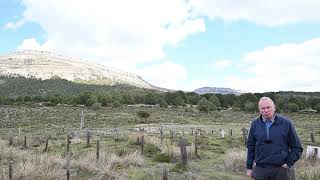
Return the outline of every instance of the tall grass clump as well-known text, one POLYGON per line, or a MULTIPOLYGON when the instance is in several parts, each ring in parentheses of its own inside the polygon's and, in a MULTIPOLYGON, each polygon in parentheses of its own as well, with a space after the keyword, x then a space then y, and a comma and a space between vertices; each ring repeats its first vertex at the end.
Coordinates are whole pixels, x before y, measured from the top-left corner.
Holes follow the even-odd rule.
POLYGON ((236 172, 245 172, 246 170, 246 149, 244 148, 232 148, 234 149, 229 149, 224 156, 224 166, 226 170, 230 170, 236 172))

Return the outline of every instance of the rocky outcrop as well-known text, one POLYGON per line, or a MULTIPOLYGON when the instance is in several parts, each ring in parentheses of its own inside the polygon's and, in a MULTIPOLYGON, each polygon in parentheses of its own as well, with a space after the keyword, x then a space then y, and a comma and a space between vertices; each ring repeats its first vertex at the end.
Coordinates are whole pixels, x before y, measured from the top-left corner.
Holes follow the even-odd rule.
POLYGON ((239 95, 243 93, 243 92, 239 90, 235 90, 230 88, 226 88, 212 87, 201 87, 203 88, 199 88, 193 91, 198 94, 214 93, 212 94, 232 94, 239 95))
POLYGON ((109 85, 122 84, 130 85, 150 89, 158 89, 156 87, 143 80, 140 76, 130 73, 118 70, 110 69, 98 65, 86 63, 76 59, 66 57, 49 52, 43 51, 26 50, 24 51, 11 53, 6 55, 0 56, 0 75, 18 75, 26 77, 32 77, 44 79, 48 79, 58 77, 62 79, 66 79, 71 81, 94 84, 105 84, 109 85))

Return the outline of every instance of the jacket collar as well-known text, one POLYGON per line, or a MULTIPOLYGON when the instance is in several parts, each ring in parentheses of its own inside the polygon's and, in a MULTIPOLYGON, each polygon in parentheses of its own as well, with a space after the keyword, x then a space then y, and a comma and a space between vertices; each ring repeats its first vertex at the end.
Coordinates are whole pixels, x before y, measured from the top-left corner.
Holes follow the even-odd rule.
MULTIPOLYGON (((280 124, 281 123, 278 114, 277 116, 276 112, 271 120, 273 123, 274 124, 280 124)), ((262 115, 260 115, 259 119, 263 122, 267 121, 263 119, 262 115)))

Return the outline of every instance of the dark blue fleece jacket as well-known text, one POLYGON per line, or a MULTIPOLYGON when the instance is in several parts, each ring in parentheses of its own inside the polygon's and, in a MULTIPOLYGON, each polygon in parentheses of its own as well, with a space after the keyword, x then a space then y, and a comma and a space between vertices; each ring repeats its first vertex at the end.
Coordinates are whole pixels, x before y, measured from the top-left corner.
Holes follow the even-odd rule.
POLYGON ((249 133, 247 147, 248 148, 247 155, 247 169, 253 169, 253 163, 255 160, 257 167, 279 167, 285 163, 290 167, 299 159, 303 151, 301 144, 294 127, 290 120, 286 117, 276 114, 273 124, 269 127, 269 139, 267 139, 267 134, 266 125, 261 116, 252 122, 249 133))

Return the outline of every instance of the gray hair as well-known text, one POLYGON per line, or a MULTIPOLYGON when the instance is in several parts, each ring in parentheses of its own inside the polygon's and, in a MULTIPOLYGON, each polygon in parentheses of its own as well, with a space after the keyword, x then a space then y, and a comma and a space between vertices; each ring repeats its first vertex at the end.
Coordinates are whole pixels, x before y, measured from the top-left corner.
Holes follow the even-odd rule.
POLYGON ((269 97, 261 97, 258 104, 258 106, 259 108, 262 101, 266 101, 266 100, 271 102, 274 107, 275 107, 274 101, 269 97))

